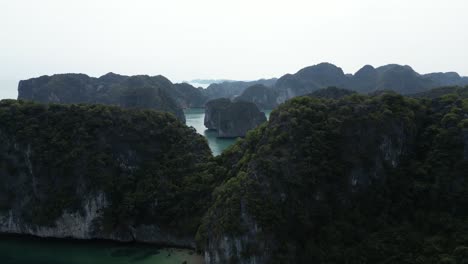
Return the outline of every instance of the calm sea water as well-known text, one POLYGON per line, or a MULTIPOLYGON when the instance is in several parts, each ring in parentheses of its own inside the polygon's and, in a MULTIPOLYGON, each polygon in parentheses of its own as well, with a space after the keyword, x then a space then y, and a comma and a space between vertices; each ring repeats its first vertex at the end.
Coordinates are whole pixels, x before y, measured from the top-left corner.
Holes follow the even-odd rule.
POLYGON ((2 236, 0 239, 0 263, 5 264, 126 264, 130 263, 135 264, 180 264, 185 262, 188 264, 199 264, 203 263, 203 257, 190 250, 174 249, 159 249, 156 247, 148 245, 133 245, 105 242, 82 242, 63 240, 48 240, 32 238, 28 237, 24 238, 2 236))
MULTIPOLYGON (((215 131, 209 130, 208 131, 204 125, 204 109, 200 108, 190 108, 184 110, 186 119, 187 126, 191 126, 195 128, 198 133, 206 137, 210 148, 215 156, 220 155, 222 151, 234 143, 237 139, 216 138, 217 132, 215 131)), ((268 119, 271 112, 271 110, 262 110, 264 111, 268 119)))

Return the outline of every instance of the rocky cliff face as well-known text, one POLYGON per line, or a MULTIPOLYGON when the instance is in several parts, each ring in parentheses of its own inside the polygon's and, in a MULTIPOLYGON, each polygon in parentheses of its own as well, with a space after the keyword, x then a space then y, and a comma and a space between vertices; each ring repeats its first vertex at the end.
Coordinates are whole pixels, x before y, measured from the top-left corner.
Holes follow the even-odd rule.
POLYGON ((222 110, 226 108, 227 106, 231 104, 230 100, 226 98, 219 98, 221 99, 217 99, 209 101, 205 106, 205 110, 204 125, 209 129, 215 130, 217 129, 219 125, 219 121, 222 110))
POLYGON ((22 207, 17 207, 0 213, 0 233, 7 234, 11 234, 30 235, 47 238, 68 238, 88 240, 97 239, 111 240, 122 242, 136 242, 153 243, 163 245, 170 245, 191 248, 195 248, 195 243, 193 235, 182 236, 174 235, 172 231, 167 230, 157 225, 141 225, 129 226, 127 231, 106 232, 99 226, 99 222, 104 217, 103 211, 110 206, 104 193, 99 193, 88 197, 82 197, 81 201, 82 205, 81 209, 77 211, 71 211, 65 212, 54 221, 51 225, 45 226, 33 224, 25 220, 21 213, 22 207))
MULTIPOLYGON (((441 215, 452 214, 454 221, 464 221, 466 214, 456 216, 449 212, 463 210, 468 189, 455 187, 467 180, 466 141, 462 123, 467 113, 459 109, 463 101, 459 98, 418 101, 391 94, 384 94, 373 97, 354 96, 338 100, 320 100, 313 98, 299 97, 286 102, 273 112, 267 125, 260 127, 220 157, 228 171, 228 178, 214 193, 214 201, 199 232, 200 242, 205 244, 207 263, 324 263, 332 259, 338 263, 342 263, 354 256, 352 263, 359 263, 358 259, 372 259, 372 263, 381 263, 392 256, 399 260, 428 259, 432 257, 421 253, 414 256, 414 250, 423 251, 419 246, 408 251, 407 245, 394 237, 407 237, 410 232, 418 233, 416 241, 431 239, 433 228, 424 229, 414 218, 437 219, 441 215), (389 249, 389 252, 372 251, 375 246, 389 249), (439 194, 428 195, 432 190, 439 194)), ((443 234, 438 239, 451 242, 451 235, 443 234)), ((450 254, 455 250, 452 245, 443 251, 450 254)), ((463 228, 458 228, 458 234, 463 234, 463 228)))
POLYGON ((194 190, 191 182, 210 185, 198 176, 204 171, 202 167, 211 157, 206 141, 194 131, 183 125, 171 115, 147 110, 123 110, 116 107, 75 105, 43 105, 10 100, 0 102, 0 232, 62 238, 67 237, 81 239, 109 239, 119 241, 141 241, 194 248, 194 237, 201 215, 208 203, 209 190, 194 190), (187 203, 195 196, 201 204, 187 203))
POLYGON ((218 131, 218 137, 244 137, 248 131, 256 127, 267 120, 264 113, 260 111, 254 103, 246 102, 232 102, 228 99, 222 98, 210 101, 206 104, 205 113, 205 118, 204 122, 206 127, 218 131))
POLYGON ((109 73, 98 78, 93 78, 83 74, 61 74, 50 76, 44 76, 27 80, 20 81, 18 89, 18 99, 26 100, 30 100, 43 103, 62 103, 67 104, 76 103, 105 104, 121 106, 131 108, 145 108, 168 112, 173 114, 182 121, 185 122, 185 117, 181 107, 178 103, 180 97, 174 86, 169 80, 162 76, 125 76, 109 73))

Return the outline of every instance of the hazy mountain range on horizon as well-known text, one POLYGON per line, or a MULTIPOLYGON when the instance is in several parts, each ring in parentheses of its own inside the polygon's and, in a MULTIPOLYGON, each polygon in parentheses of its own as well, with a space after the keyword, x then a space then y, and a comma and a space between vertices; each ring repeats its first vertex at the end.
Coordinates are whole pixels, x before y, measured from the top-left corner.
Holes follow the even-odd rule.
POLYGON ((184 121, 182 108, 203 107, 208 101, 220 98, 228 98, 232 100, 252 102, 262 109, 271 109, 293 97, 310 94, 322 88, 333 87, 350 90, 363 94, 384 90, 389 90, 402 94, 411 94, 420 93, 436 87, 468 85, 468 77, 463 77, 455 72, 420 74, 407 65, 390 64, 375 68, 369 65, 363 67, 354 74, 345 74, 341 68, 330 63, 321 63, 313 66, 306 67, 293 74, 286 74, 279 78, 263 79, 251 81, 211 80, 197 80, 206 83, 210 81, 223 81, 219 83, 212 83, 206 88, 196 87, 187 83, 173 83, 163 76, 154 76, 142 75, 128 76, 111 73, 96 78, 83 74, 59 74, 20 81, 18 99, 24 99, 42 102, 67 103, 96 103, 116 105, 131 107, 157 109, 174 113, 180 120, 184 121))
MULTIPOLYGON (((423 74, 416 72, 410 65, 390 64, 377 67, 367 64, 353 74, 351 73, 345 73, 340 67, 328 62, 324 62, 315 65, 307 66, 294 73, 287 73, 280 77, 279 79, 284 79, 291 76, 302 77, 306 76, 308 72, 312 72, 317 71, 316 75, 324 74, 328 74, 329 77, 336 77, 337 80, 343 79, 343 75, 348 78, 353 77, 362 79, 366 77, 365 74, 375 74, 375 72, 382 74, 389 70, 395 74, 395 77, 399 77, 397 70, 401 74, 415 75, 412 77, 420 77, 423 79, 428 79, 434 83, 432 84, 436 86, 443 85, 463 85, 468 83, 468 77, 462 76, 456 72, 452 71, 448 72, 435 72, 423 74)), ((253 80, 243 80, 225 79, 221 78, 217 79, 202 78, 186 81, 182 81, 179 83, 188 83, 195 87, 199 87, 195 84, 203 85, 202 88, 206 88, 212 85, 218 84, 219 85, 226 85, 229 83, 256 83, 262 80, 278 80, 279 78, 263 78, 253 80)), ((11 83, 15 81, 10 80, 0 80, 0 82, 7 82, 11 83)))

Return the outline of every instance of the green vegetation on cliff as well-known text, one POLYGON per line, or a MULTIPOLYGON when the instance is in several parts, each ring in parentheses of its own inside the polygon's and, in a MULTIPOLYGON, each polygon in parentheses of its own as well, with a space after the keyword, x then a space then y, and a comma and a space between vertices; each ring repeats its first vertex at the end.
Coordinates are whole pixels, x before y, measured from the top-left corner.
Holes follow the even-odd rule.
MULTIPOLYGON (((317 92, 324 98, 305 96, 291 99, 273 111, 268 122, 263 123, 215 159, 211 156, 205 139, 170 115, 149 110, 131 110, 99 105, 43 105, 30 102, 6 100, 0 102, 0 230, 8 230, 8 216, 12 214, 24 224, 34 227, 52 226, 63 216, 71 213, 88 214, 89 198, 104 196, 106 201, 94 220, 94 232, 111 235, 106 238, 150 241, 152 236, 160 236, 160 241, 192 246, 195 233, 199 249, 205 251, 207 263, 381 263, 464 263, 468 253, 468 105, 465 88, 437 90, 420 98, 405 97, 394 93, 380 92, 370 96, 351 94, 335 88, 317 92), (171 236, 189 238, 189 243, 177 243, 171 236), (149 232, 140 226, 154 226, 153 232, 149 232)), ((227 104, 229 100, 217 100, 218 105, 227 104)), ((221 120, 214 113, 211 120, 221 120)))
POLYGON ((107 204, 94 227, 98 233, 131 233, 131 229, 141 225, 155 225, 162 229, 169 230, 175 235, 193 236, 201 216, 206 209, 213 179, 209 169, 211 156, 206 140, 193 129, 187 127, 169 114, 150 110, 127 110, 116 107, 97 105, 44 105, 24 101, 2 100, 0 106, 0 210, 10 210, 27 224, 34 226, 54 226, 56 220, 64 213, 82 212, 87 198, 104 194, 107 204))
POLYGON ((249 263, 254 260, 260 263, 463 263, 468 254, 468 214, 465 209, 468 203, 468 101, 455 94, 429 100, 410 99, 396 94, 384 94, 375 97, 352 95, 340 100, 329 100, 306 97, 294 98, 273 111, 268 123, 249 133, 247 137, 227 150, 217 161, 228 169, 226 181, 214 191, 212 204, 199 231, 198 241, 207 251, 211 263, 249 263))

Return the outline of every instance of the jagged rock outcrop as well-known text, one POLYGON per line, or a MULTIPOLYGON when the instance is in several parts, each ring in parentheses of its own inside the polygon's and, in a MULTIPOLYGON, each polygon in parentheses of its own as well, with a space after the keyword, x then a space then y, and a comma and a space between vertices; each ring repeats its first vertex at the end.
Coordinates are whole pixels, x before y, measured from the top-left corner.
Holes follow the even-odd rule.
POLYGON ((206 181, 208 174, 202 180, 203 168, 212 155, 204 138, 178 121, 170 114, 148 110, 130 110, 100 105, 46 105, 23 101, 5 100, 0 102, 0 233, 25 234, 46 237, 89 239, 109 239, 119 241, 139 241, 194 248, 194 237, 202 214, 208 205, 210 194, 210 183, 206 181), (195 182, 205 188, 192 189, 195 182))
POLYGON ((261 84, 257 84, 249 87, 239 96, 235 98, 235 101, 240 101, 251 102, 257 105, 258 109, 272 109, 278 106, 278 94, 274 89, 261 84))
POLYGON ((144 75, 132 76, 124 76, 111 73, 97 78, 90 77, 84 74, 59 74, 51 76, 43 76, 26 80, 20 81, 18 88, 18 99, 26 100, 30 100, 43 103, 58 103, 69 104, 73 103, 102 104, 114 105, 131 108, 147 108, 172 113, 180 120, 185 122, 185 117, 182 108, 177 101, 179 96, 174 86, 169 80, 162 76, 154 76, 152 77, 144 75))
POLYGON ((228 99, 222 98, 220 99, 216 99, 208 102, 205 107, 205 115, 204 124, 209 129, 217 130, 218 134, 218 137, 244 137, 248 131, 256 127, 267 120, 264 113, 260 111, 254 103, 238 101, 240 102, 232 102, 228 99))
POLYGON ((468 181, 466 153, 466 134, 468 108, 460 108, 468 103, 458 96, 435 99, 431 101, 405 98, 399 95, 385 93, 378 96, 354 96, 336 100, 324 100, 308 97, 299 97, 290 100, 273 111, 267 124, 258 128, 219 158, 228 169, 226 181, 214 191, 212 204, 199 231, 199 243, 205 247, 205 260, 209 263, 325 263, 359 263, 363 258, 373 263, 383 263, 391 258, 394 263, 438 260, 442 258, 458 258, 457 247, 464 246, 462 240, 454 242, 453 237, 464 236, 468 215, 464 213, 468 189, 462 182, 468 181), (443 227, 448 221, 453 224, 452 229, 434 233, 433 224, 443 227), (444 244, 437 253, 430 250, 432 243, 444 244))

